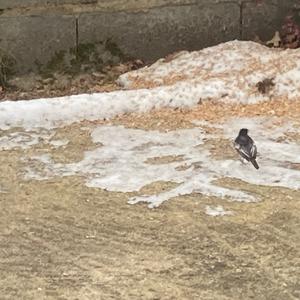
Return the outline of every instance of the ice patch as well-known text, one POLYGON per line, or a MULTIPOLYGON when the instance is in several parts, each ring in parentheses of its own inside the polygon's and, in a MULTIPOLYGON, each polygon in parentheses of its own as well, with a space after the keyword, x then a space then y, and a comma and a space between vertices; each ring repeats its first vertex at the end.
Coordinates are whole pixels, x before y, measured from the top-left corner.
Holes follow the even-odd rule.
MULTIPOLYGON (((139 191, 142 187, 157 181, 170 181, 178 184, 176 188, 153 195, 144 195, 130 198, 129 203, 147 202, 150 207, 156 207, 165 201, 178 196, 196 193, 239 201, 249 202, 258 200, 257 195, 251 195, 242 191, 221 187, 216 184, 216 180, 225 177, 239 179, 252 184, 270 186, 280 186, 295 189, 300 189, 300 170, 288 168, 290 163, 300 163, 300 145, 293 143, 280 143, 273 139, 273 135, 278 137, 284 134, 285 127, 270 127, 270 120, 257 118, 255 119, 239 119, 231 121, 224 125, 224 134, 214 134, 209 138, 226 138, 233 140, 237 134, 239 129, 245 125, 250 129, 250 134, 257 144, 260 155, 258 159, 260 170, 258 171, 250 164, 245 165, 240 162, 237 155, 236 160, 227 159, 216 160, 204 143, 207 138, 201 128, 187 129, 165 132, 130 129, 119 126, 100 126, 92 132, 93 143, 101 143, 102 146, 94 150, 85 152, 83 161, 69 164, 55 163, 50 156, 38 156, 31 159, 27 170, 26 178, 43 180, 55 176, 61 176, 78 175, 84 177, 87 186, 105 189, 110 191, 127 192, 139 191), (166 163, 148 163, 153 159, 167 156, 180 156, 181 160, 176 160, 166 163)), ((292 124, 289 130, 293 130, 292 124)))
POLYGON ((0 151, 3 150, 10 150, 16 148, 26 149, 29 148, 34 145, 38 144, 42 142, 48 143, 50 138, 55 134, 44 130, 38 130, 36 131, 30 131, 16 132, 10 133, 1 137, 0 138, 0 151))
POLYGON ((49 156, 33 157, 30 162, 36 162, 40 167, 30 166, 27 170, 26 179, 46 179, 52 176, 58 176, 79 175, 85 178, 87 186, 122 192, 131 192, 140 190, 144 186, 157 181, 171 181, 179 184, 179 186, 167 192, 156 195, 131 198, 129 203, 136 203, 142 201, 148 202, 150 207, 156 207, 164 201, 176 196, 189 194, 193 192, 222 197, 227 197, 239 201, 255 201, 254 197, 246 193, 219 187, 211 182, 220 176, 210 164, 211 160, 209 151, 204 148, 203 141, 204 135, 201 129, 185 129, 163 133, 156 131, 146 131, 134 129, 128 129, 121 126, 102 126, 95 129, 92 133, 93 142, 102 144, 102 146, 94 150, 85 152, 84 158, 81 162, 69 164, 55 164, 49 156), (150 164, 147 160, 164 156, 182 156, 182 160, 169 163, 157 164, 150 164), (200 169, 194 166, 201 164, 200 169), (179 169, 183 166, 188 166, 187 168, 179 169))
POLYGON ((233 212, 231 211, 225 211, 223 207, 219 205, 215 207, 207 206, 206 207, 206 214, 214 217, 218 216, 233 215, 233 212))
POLYGON ((62 147, 68 145, 69 141, 65 139, 61 140, 53 140, 55 133, 54 131, 48 131, 42 128, 36 128, 35 130, 17 131, 18 132, 7 133, 6 135, 0 136, 0 150, 9 150, 18 148, 23 149, 27 149, 35 145, 42 143, 50 145, 56 148, 62 147))
POLYGON ((65 140, 53 140, 49 141, 49 145, 50 144, 56 148, 62 147, 67 145, 69 142, 70 141, 63 139, 65 140))

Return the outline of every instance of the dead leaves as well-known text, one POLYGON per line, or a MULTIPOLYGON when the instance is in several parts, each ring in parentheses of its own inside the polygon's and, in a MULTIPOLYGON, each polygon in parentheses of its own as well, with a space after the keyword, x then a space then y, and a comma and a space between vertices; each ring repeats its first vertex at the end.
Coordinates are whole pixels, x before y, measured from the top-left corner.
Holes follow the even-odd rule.
POLYGON ((258 90, 261 94, 265 94, 270 92, 273 87, 275 86, 274 79, 275 78, 267 78, 257 83, 256 86, 258 90))
POLYGON ((144 62, 141 60, 134 60, 112 66, 108 65, 100 71, 88 72, 77 74, 67 74, 55 72, 46 78, 41 78, 41 76, 34 74, 12 78, 9 82, 10 88, 1 90, 1 83, 0 86, 0 100, 16 100, 23 99, 21 100, 40 98, 59 97, 74 94, 105 92, 109 92, 121 89, 121 87, 116 83, 116 79, 122 74, 144 66, 144 62))
POLYGON ((299 25, 297 25, 293 18, 294 17, 290 15, 285 18, 285 21, 282 27, 281 34, 283 47, 285 48, 289 48, 294 49, 299 47, 300 45, 300 29, 299 25))

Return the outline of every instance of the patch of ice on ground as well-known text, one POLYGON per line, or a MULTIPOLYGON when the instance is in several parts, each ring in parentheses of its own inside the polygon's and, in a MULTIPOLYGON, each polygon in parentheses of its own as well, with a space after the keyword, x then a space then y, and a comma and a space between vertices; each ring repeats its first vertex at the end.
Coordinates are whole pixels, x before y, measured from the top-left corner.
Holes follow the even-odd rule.
POLYGON ((93 143, 101 143, 102 146, 94 150, 85 152, 84 159, 79 162, 68 164, 54 163, 50 156, 34 157, 27 171, 26 177, 42 180, 54 176, 80 175, 85 178, 87 186, 105 189, 110 191, 127 192, 138 191, 144 186, 157 181, 170 181, 178 184, 176 188, 153 195, 143 195, 129 199, 129 203, 147 202, 150 208, 158 206, 163 202, 177 196, 197 193, 240 201, 250 202, 258 200, 257 195, 251 195, 245 192, 218 186, 215 182, 218 179, 226 177, 240 179, 251 184, 271 186, 280 186, 295 189, 300 189, 300 171, 296 169, 289 169, 289 163, 300 163, 300 147, 297 143, 278 142, 274 137, 282 136, 287 128, 282 127, 271 129, 269 120, 258 118, 254 119, 239 119, 231 121, 224 125, 224 134, 213 134, 208 137, 219 139, 224 137, 233 140, 236 136, 240 128, 245 126, 250 129, 250 134, 257 144, 259 153, 258 162, 261 170, 255 170, 251 164, 242 164, 237 156, 236 160, 227 159, 216 160, 205 145, 206 136, 200 128, 184 129, 162 133, 157 131, 147 131, 136 129, 128 129, 121 126, 100 126, 92 132, 93 143), (149 160, 166 156, 180 156, 182 160, 175 160, 171 162, 151 164, 149 160), (35 167, 36 163, 39 167, 35 167))
POLYGON ((206 206, 205 214, 206 212, 206 214, 214 217, 218 216, 233 215, 233 212, 231 211, 225 211, 223 207, 220 205, 214 207, 208 206, 206 206))
POLYGON ((56 148, 62 147, 67 145, 69 142, 68 140, 64 139, 62 140, 53 140, 49 141, 49 144, 55 147, 56 148))
POLYGON ((10 133, 7 134, 0 137, 0 151, 3 150, 10 150, 16 148, 26 149, 29 148, 34 145, 38 144, 42 142, 48 143, 51 138, 51 137, 55 134, 44 130, 37 130, 35 131, 21 131, 10 133))
POLYGON ((9 150, 18 148, 23 149, 27 149, 37 144, 42 143, 51 145, 56 148, 62 147, 68 145, 69 141, 65 139, 61 140, 52 140, 56 132, 50 132, 42 128, 38 128, 34 130, 20 131, 9 133, 0 137, 0 150, 9 150))
POLYGON ((156 108, 169 107, 191 107, 197 104, 200 99, 207 99, 253 103, 273 97, 284 97, 291 98, 300 96, 300 87, 298 78, 300 78, 300 49, 292 50, 285 50, 271 49, 252 42, 232 41, 195 52, 185 52, 168 62, 161 60, 151 66, 125 74, 119 78, 119 82, 129 88, 135 88, 135 90, 114 91, 109 93, 87 94, 48 99, 43 99, 28 101, 8 101, 0 103, 0 128, 5 129, 16 127, 34 128, 39 127, 52 128, 62 126, 83 120, 95 120, 111 118, 123 113, 136 112, 146 112, 156 108), (275 85, 270 94, 263 95, 257 91, 256 85, 260 80, 273 77, 275 85))

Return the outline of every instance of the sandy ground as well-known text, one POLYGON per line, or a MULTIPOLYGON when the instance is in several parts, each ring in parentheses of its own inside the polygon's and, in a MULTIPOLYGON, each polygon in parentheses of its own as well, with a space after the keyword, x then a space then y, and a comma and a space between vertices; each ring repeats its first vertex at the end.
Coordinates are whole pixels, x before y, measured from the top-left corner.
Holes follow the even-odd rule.
MULTIPOLYGON (((222 200, 197 194, 176 198, 166 202, 156 209, 148 209, 145 204, 130 205, 126 202, 133 193, 117 193, 86 187, 82 178, 74 176, 40 181, 23 181, 23 163, 21 159, 24 155, 51 152, 56 161, 68 162, 82 160, 83 152, 94 147, 88 132, 82 126, 96 126, 96 123, 87 122, 58 129, 57 137, 70 139, 68 146, 62 151, 55 150, 48 145, 39 144, 27 150, 0 151, 0 186, 5 186, 5 193, 0 193, 0 299, 7 299, 219 299, 288 299, 300 299, 300 191, 251 185, 240 181, 224 178, 219 181, 219 185, 233 187, 259 194, 262 201, 255 203, 241 203, 222 200), (205 205, 221 205, 227 210, 235 211, 234 216, 212 217, 205 214, 205 205)), ((205 108, 213 110, 210 116, 202 116, 200 107, 192 111, 162 111, 140 116, 126 116, 114 119, 112 123, 143 129, 157 128, 162 130, 184 127, 191 127, 190 118, 214 120, 214 115, 220 119, 226 117, 221 107, 214 104, 205 108)), ((138 194, 147 191, 156 192, 173 187, 171 182, 157 182, 143 188, 138 194)), ((288 108, 285 117, 295 117, 296 107, 288 108)), ((265 114, 277 115, 282 109, 265 109, 265 114)), ((233 109, 227 108, 227 117, 233 115, 233 109)), ((236 109, 235 113, 239 115, 241 110, 236 109)), ((248 105, 241 113, 248 110, 248 105)), ((232 155, 227 148, 227 155, 232 155)))

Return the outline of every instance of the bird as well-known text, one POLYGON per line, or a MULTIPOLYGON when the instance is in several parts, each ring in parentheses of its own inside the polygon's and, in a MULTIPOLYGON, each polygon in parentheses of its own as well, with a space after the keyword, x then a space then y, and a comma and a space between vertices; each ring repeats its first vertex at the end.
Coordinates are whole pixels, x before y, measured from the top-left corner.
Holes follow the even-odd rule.
POLYGON ((257 169, 259 169, 259 167, 256 161, 257 152, 257 148, 254 142, 250 136, 248 134, 248 129, 244 128, 240 129, 239 133, 234 142, 234 146, 237 151, 240 155, 240 156, 246 160, 251 162, 253 166, 257 169))

